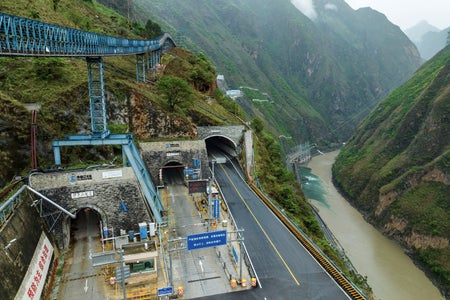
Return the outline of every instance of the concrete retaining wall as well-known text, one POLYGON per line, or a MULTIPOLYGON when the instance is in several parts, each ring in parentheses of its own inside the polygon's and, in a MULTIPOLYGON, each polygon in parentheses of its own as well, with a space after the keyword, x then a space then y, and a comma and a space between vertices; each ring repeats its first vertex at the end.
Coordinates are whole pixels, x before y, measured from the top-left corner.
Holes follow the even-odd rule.
MULTIPOLYGON (((1 299, 14 299, 19 288, 26 273, 43 229, 43 223, 35 207, 31 207, 31 202, 28 197, 22 197, 25 198, 15 210, 8 222, 0 229, 0 283, 1 299), (13 242, 7 247, 12 240, 13 242)), ((22 193, 27 195, 27 192, 22 193)))

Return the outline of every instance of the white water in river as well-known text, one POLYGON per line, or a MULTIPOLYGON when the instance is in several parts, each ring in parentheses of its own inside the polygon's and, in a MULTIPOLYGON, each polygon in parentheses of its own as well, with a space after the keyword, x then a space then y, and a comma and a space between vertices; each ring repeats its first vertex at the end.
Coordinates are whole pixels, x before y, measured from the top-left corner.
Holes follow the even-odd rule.
POLYGON ((331 181, 331 167, 339 151, 335 151, 326 154, 314 157, 307 166, 311 169, 310 181, 304 184, 305 193, 315 207, 319 209, 319 214, 344 248, 347 255, 360 274, 368 277, 368 283, 372 288, 377 300, 424 300, 444 299, 436 288, 420 269, 416 267, 412 261, 395 242, 385 237, 371 225, 364 220, 360 213, 343 198, 335 188, 331 181))

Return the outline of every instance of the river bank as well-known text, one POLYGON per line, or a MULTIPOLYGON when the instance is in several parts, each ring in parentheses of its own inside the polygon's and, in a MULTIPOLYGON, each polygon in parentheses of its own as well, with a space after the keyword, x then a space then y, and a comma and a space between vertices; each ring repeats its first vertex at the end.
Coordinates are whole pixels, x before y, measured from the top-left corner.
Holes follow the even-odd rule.
POLYGON ((308 165, 311 171, 306 170, 301 175, 307 179, 303 184, 305 195, 318 210, 319 215, 325 222, 344 249, 347 256, 361 275, 367 276, 369 284, 372 288, 377 300, 393 299, 399 300, 444 299, 438 290, 424 274, 403 251, 399 245, 383 235, 365 220, 361 214, 342 197, 332 183, 331 168, 339 151, 334 151, 313 158, 308 165))

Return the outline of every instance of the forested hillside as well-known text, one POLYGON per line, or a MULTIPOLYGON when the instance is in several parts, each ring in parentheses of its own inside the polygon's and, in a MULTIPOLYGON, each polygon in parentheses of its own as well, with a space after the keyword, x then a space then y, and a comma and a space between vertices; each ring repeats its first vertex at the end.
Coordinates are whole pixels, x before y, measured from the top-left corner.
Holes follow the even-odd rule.
MULTIPOLYGON (((0 187, 13 179, 14 175, 25 175, 31 166, 31 151, 30 134, 32 125, 36 128, 38 164, 40 168, 53 168, 52 140, 63 138, 66 134, 86 133, 90 131, 89 99, 87 62, 83 59, 69 58, 0 57, 0 109, 2 116, 0 123, 1 146, 0 151, 0 187), (37 124, 31 125, 31 109, 37 109, 37 124)), ((183 100, 170 108, 163 89, 156 84, 158 79, 165 74, 160 72, 149 74, 150 83, 136 83, 135 56, 104 58, 106 101, 108 128, 113 133, 133 132, 137 139, 176 138, 190 138, 196 135, 196 125, 212 125, 235 124, 240 121, 235 117, 240 114, 240 110, 233 107, 231 101, 219 93, 214 94, 215 80, 215 68, 206 57, 178 49, 164 56, 161 66, 161 71, 166 70, 169 75, 178 75, 178 79, 169 78, 169 82, 181 82, 186 90, 183 100), (183 71, 170 71, 181 67, 184 67, 183 71), (233 108, 231 114, 225 107, 233 108)), ((37 1, 20 0, 0 3, 0 11, 11 14, 78 29, 121 37, 143 39, 148 35, 144 23, 130 22, 123 16, 93 1, 37 1)), ((91 163, 116 161, 122 151, 113 147, 91 147, 83 148, 76 147, 64 150, 62 167, 75 164, 84 165, 91 163)))
POLYGON ((333 168, 334 180, 356 207, 363 211, 369 221, 373 223, 384 233, 399 242, 425 269, 450 297, 450 102, 450 47, 446 47, 417 71, 411 79, 393 92, 372 111, 340 153, 333 168))
POLYGON ((177 0, 131 1, 130 6, 125 1, 109 0, 100 0, 134 19, 144 20, 149 18, 156 21, 184 46, 197 53, 203 52, 211 58, 220 74, 224 74, 230 88, 234 89, 244 85, 257 90, 269 102, 252 102, 253 95, 248 94, 246 99, 238 100, 250 116, 261 116, 276 135, 293 136, 292 143, 311 141, 319 143, 323 146, 332 146, 347 139, 361 120, 367 115, 372 107, 393 89, 408 79, 421 63, 417 50, 400 29, 389 22, 385 16, 368 8, 354 11, 342 0, 315 1, 315 15, 309 17, 302 13, 288 0, 245 0, 215 1, 199 0, 193 1, 177 0))

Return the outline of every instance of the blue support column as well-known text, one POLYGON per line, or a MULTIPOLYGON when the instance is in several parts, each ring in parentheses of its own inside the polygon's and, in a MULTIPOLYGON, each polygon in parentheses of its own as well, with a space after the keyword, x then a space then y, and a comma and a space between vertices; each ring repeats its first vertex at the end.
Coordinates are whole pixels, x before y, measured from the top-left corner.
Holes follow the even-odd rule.
POLYGON ((54 145, 53 148, 54 153, 54 157, 55 165, 61 165, 61 164, 60 147, 54 145))
POLYGON ((109 135, 109 131, 107 128, 105 96, 104 83, 104 77, 103 62, 102 57, 87 57, 88 73, 89 96, 90 98, 91 127, 93 136, 97 138, 104 138, 109 135))
POLYGON ((160 58, 160 51, 158 50, 156 50, 151 52, 149 57, 150 67, 156 70, 156 67, 159 62, 160 58))
POLYGON ((145 54, 140 54, 136 55, 136 81, 139 82, 145 82, 146 80, 146 71, 145 54))

